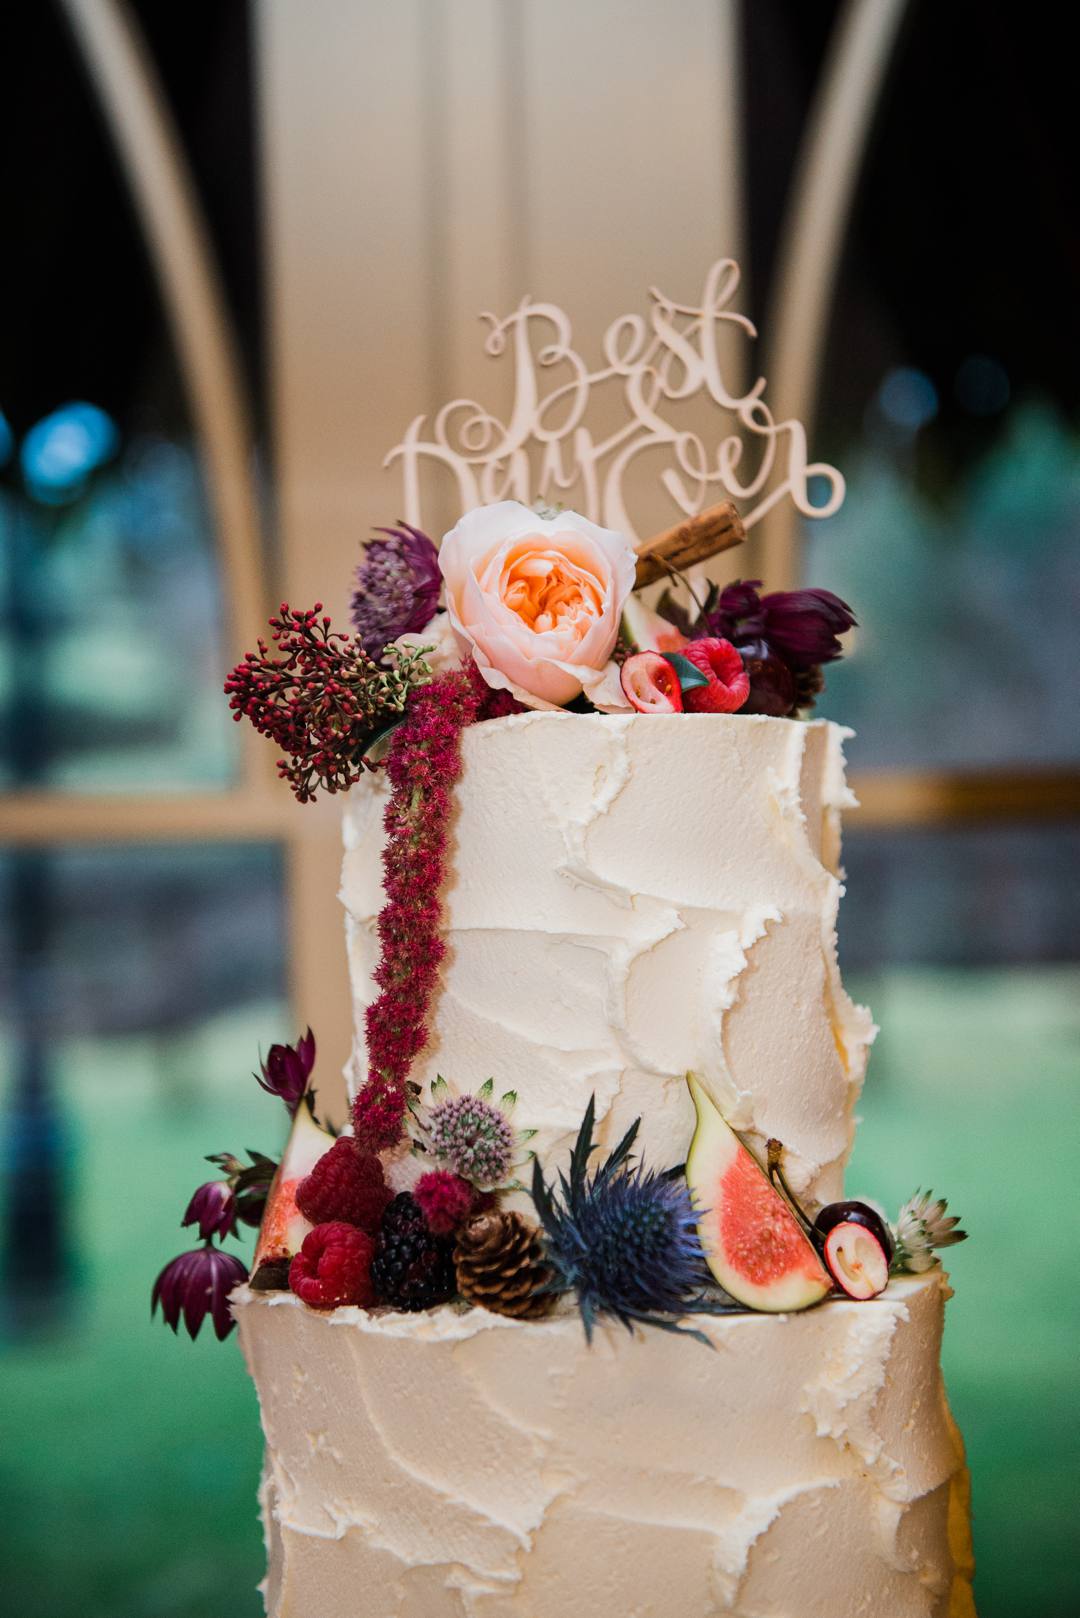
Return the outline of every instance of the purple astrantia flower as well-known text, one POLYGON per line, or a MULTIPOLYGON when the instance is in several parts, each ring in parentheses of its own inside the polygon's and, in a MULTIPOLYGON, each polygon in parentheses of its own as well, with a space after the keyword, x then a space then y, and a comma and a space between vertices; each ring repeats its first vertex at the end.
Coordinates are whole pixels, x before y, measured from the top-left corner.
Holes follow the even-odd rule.
POLYGON ((377 661, 388 644, 404 634, 421 632, 437 612, 441 583, 437 548, 428 536, 402 521, 398 527, 375 529, 386 538, 370 540, 355 574, 356 586, 352 599, 351 618, 365 652, 377 661))
POLYGON ((228 1297, 233 1288, 247 1279, 247 1270, 238 1258, 209 1244, 178 1256, 164 1268, 155 1281, 152 1294, 152 1317, 160 1303, 164 1321, 176 1333, 181 1316, 191 1338, 195 1339, 207 1314, 211 1317, 217 1338, 221 1340, 228 1336, 235 1323, 228 1304, 228 1297))
POLYGON ((182 1227, 197 1224, 200 1238, 206 1241, 215 1236, 221 1239, 235 1233, 238 1213, 237 1201, 233 1188, 226 1179, 204 1183, 194 1193, 181 1223, 182 1227))
POLYGON ((290 1114, 294 1114, 306 1092, 310 1075, 314 1065, 316 1049, 314 1035, 309 1027, 304 1036, 298 1040, 295 1047, 281 1044, 272 1045, 261 1067, 262 1076, 254 1075, 261 1087, 284 1102, 290 1114))

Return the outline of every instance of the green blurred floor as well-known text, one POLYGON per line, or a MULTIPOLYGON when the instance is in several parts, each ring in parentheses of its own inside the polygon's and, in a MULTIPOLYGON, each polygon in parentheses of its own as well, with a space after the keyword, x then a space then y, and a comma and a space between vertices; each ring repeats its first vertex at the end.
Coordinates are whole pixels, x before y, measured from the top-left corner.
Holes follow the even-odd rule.
MULTIPOLYGON (((75 1195, 83 1273, 68 1330, 35 1343, 3 1347, 0 1550, 7 1610, 26 1618, 257 1618, 262 1552, 254 1502, 260 1449, 256 1405, 234 1342, 176 1340, 147 1316, 148 1289, 158 1266, 187 1244, 175 1226, 206 1151, 278 1146, 276 1112, 249 1078, 253 1052, 279 1029, 276 1011, 256 1011, 208 1027, 182 1047, 135 1040, 64 1048, 64 1089, 73 1122, 75 1195)), ((894 1205, 920 1182, 948 1194, 974 1235, 955 1255, 945 1360, 953 1407, 968 1442, 974 1477, 979 1610, 983 1618, 1073 1618, 1080 1609, 1080 1577, 1074 1552, 1078 1303, 1073 1276, 1080 1226, 1072 1159, 1080 1111, 1080 973, 1035 970, 995 973, 894 972, 852 988, 868 998, 883 1029, 873 1060, 850 1185, 894 1205)))

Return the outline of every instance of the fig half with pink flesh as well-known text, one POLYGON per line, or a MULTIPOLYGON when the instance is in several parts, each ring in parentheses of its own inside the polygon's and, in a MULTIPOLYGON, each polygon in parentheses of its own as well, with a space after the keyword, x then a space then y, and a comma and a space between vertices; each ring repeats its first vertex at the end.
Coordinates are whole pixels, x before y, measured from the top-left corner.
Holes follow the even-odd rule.
POLYGON ((312 1225, 299 1211, 296 1201, 296 1192, 301 1182, 311 1171, 319 1160, 334 1144, 334 1137, 317 1123, 305 1098, 297 1109, 285 1151, 270 1187, 257 1242, 252 1269, 254 1273, 264 1263, 291 1258, 300 1248, 312 1225))
POLYGON ((830 1276, 791 1208, 693 1075, 687 1079, 698 1118, 688 1157, 685 1174, 695 1207, 699 1210, 698 1233, 705 1259, 716 1280, 731 1297, 750 1308, 775 1313, 800 1311, 821 1301, 833 1287, 830 1276))

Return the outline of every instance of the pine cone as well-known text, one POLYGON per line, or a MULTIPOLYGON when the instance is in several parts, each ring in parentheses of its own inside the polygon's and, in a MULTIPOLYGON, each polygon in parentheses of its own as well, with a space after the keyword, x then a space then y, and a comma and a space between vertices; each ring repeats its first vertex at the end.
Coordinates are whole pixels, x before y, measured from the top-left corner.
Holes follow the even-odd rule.
POLYGON ((458 1235, 454 1258, 459 1293, 470 1303, 511 1318, 535 1320, 548 1313, 554 1303, 554 1295, 538 1291, 552 1279, 552 1271, 545 1261, 541 1232, 519 1214, 495 1209, 476 1214, 465 1223, 458 1235))
POLYGON ((825 683, 823 671, 820 665, 814 665, 807 668, 794 671, 795 685, 793 712, 808 711, 813 710, 817 696, 823 691, 825 683))

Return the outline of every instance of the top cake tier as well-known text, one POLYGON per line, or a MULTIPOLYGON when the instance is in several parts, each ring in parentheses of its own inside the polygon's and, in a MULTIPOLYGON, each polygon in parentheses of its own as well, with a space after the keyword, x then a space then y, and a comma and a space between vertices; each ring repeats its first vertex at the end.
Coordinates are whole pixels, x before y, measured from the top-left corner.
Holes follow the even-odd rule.
MULTIPOLYGON (((446 953, 430 1019, 431 1038, 412 1075, 425 1089, 439 1073, 458 1091, 475 1090, 487 1078, 518 1095, 515 1124, 538 1131, 531 1144, 548 1170, 563 1164, 590 1095, 595 1092, 599 1139, 610 1146, 639 1114, 641 1155, 658 1169, 685 1161, 694 1114, 683 1076, 694 1070, 731 1123, 761 1149, 769 1136, 784 1142, 789 1180, 811 1203, 839 1198, 873 1024, 842 989, 836 959, 840 811, 854 802, 844 783, 843 730, 833 724, 739 715, 583 715, 530 712, 466 729, 445 908, 446 953)), ((374 995, 385 783, 376 773, 350 791, 346 811, 343 885, 355 1019, 353 1085, 366 1074, 363 1011, 374 995)))

